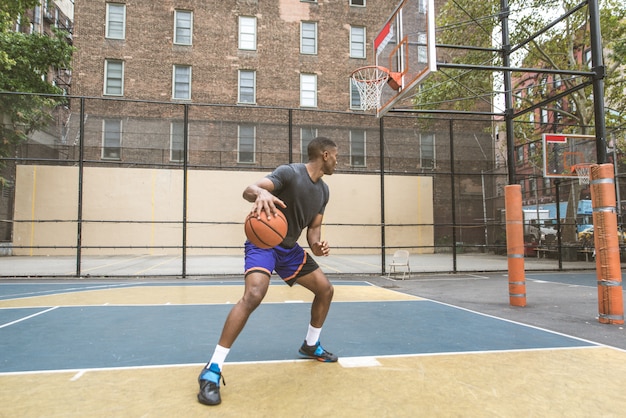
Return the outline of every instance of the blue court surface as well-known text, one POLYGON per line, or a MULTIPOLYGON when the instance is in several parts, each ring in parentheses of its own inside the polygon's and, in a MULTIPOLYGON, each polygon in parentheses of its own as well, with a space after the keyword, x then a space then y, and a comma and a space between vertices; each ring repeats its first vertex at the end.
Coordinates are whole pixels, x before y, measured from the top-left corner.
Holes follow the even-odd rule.
MULTIPOLYGON (((303 339, 309 319, 310 297, 305 289, 273 283, 263 304, 256 310, 230 352, 224 372, 229 384, 222 389, 223 405, 208 407, 195 403, 196 375, 211 355, 227 313, 243 292, 242 281, 178 281, 172 282, 70 281, 48 282, 8 282, 0 283, 0 380, 4 391, 0 398, 0 416, 169 416, 174 412, 186 411, 183 416, 201 416, 208 412, 229 416, 316 416, 326 415, 327 408, 309 404, 309 413, 299 413, 298 406, 307 399, 306 395, 277 401, 285 409, 272 411, 272 403, 257 384, 270 385, 277 372, 289 377, 293 369, 305 368, 305 377, 298 381, 303 391, 336 382, 357 382, 336 388, 342 399, 327 395, 324 402, 336 403, 337 416, 412 416, 428 402, 421 394, 443 403, 434 409, 426 409, 440 416, 543 416, 542 411, 555 410, 558 416, 595 416, 592 405, 584 403, 573 409, 568 396, 552 404, 543 389, 544 385, 560 390, 581 384, 569 394, 597 392, 602 384, 593 379, 616 377, 611 384, 619 391, 626 381, 626 352, 594 342, 376 286, 364 281, 335 281, 335 298, 321 336, 325 347, 340 357, 339 364, 328 365, 299 359, 297 351, 303 339), (167 407, 154 405, 149 396, 131 404, 126 395, 150 372, 165 385, 159 396, 168 398, 167 407), (384 394, 384 407, 360 402, 358 392, 380 386, 390 392, 384 394), (464 392, 441 394, 440 374, 429 383, 424 373, 430 368, 447 376, 446 384, 464 392), (56 404, 51 411, 40 391, 55 393, 68 405, 56 404), (85 376, 97 374, 103 383, 100 389, 76 385, 87 380, 85 376), (506 400, 520 385, 526 387, 519 395, 526 407, 511 410, 519 401, 506 400), (616 366, 602 373, 594 360, 615 358, 616 366), (375 373, 376 384, 359 387, 360 373, 375 373), (462 378, 469 369, 474 369, 472 396, 462 378), (99 401, 105 389, 105 399, 117 401, 115 410, 99 401), (527 370, 543 364, 549 355, 551 365, 543 370, 527 370), (32 380, 53 385, 30 387, 32 380), (34 396, 25 398, 26 387, 34 396), (458 402, 448 409, 445 402, 458 402), (91 389, 96 390, 90 404, 91 389), (475 396, 486 398, 471 402, 475 396)), ((626 400, 612 400, 597 406, 597 416, 618 416, 626 410, 626 400)), ((285 396, 277 385, 273 397, 285 396)))

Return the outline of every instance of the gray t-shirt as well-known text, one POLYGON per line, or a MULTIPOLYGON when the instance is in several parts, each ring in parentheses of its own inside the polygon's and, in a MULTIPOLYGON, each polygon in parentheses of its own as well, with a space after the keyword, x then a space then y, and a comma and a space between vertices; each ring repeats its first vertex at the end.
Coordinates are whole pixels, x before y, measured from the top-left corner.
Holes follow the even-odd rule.
POLYGON ((267 176, 274 184, 273 194, 284 202, 287 206, 286 208, 276 207, 283 212, 288 222, 288 232, 281 246, 290 248, 295 245, 302 232, 313 220, 319 214, 323 214, 329 198, 329 188, 321 178, 314 183, 308 173, 304 163, 294 163, 277 167, 272 173, 267 176))

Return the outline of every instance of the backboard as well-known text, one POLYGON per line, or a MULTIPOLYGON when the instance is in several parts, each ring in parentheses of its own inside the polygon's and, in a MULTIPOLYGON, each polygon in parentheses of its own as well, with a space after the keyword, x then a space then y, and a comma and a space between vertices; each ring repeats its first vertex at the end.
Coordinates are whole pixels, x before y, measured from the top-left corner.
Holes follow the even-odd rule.
POLYGON ((590 164, 595 163, 597 159, 596 148, 596 141, 595 136, 587 135, 565 134, 543 134, 542 140, 543 144, 542 148, 543 152, 543 165, 544 177, 559 178, 574 178, 579 177, 576 171, 576 166, 582 164, 590 164))
POLYGON ((376 34, 373 43, 376 66, 384 67, 390 71, 391 76, 381 92, 380 103, 377 109, 377 117, 381 117, 392 108, 395 103, 409 94, 415 86, 431 72, 436 70, 435 29, 435 17, 434 0, 402 0, 380 31, 376 34))

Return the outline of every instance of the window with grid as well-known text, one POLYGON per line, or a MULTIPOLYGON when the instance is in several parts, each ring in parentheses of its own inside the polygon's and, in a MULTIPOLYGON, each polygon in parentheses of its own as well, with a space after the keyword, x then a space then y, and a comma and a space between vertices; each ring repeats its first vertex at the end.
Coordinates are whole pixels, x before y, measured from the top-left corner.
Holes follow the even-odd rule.
POLYGON ((435 138, 434 134, 420 134, 420 164, 421 168, 435 168, 435 138))
POLYGON ((117 60, 105 60, 104 89, 104 94, 107 95, 122 96, 124 92, 124 62, 117 60))
POLYGON ((125 23, 126 5, 117 3, 107 3, 106 8, 106 38, 113 39, 125 39, 125 23))
POLYGON ((171 122, 170 141, 170 162, 183 162, 184 156, 184 122, 171 122))
POLYGON ((193 13, 190 11, 180 10, 176 10, 175 14, 174 43, 182 45, 192 45, 193 21, 193 13))
POLYGON ((427 0, 419 0, 418 3, 418 12, 422 14, 426 14, 428 10, 428 5, 427 0))
POLYGON ((251 125, 238 125, 238 163, 255 163, 256 139, 256 131, 255 126, 251 125))
POLYGON ((300 74, 300 107, 317 107, 317 76, 312 74, 300 74))
POLYGON ((173 70, 173 98, 183 100, 191 100, 191 66, 174 65, 173 70))
POLYGON ((317 22, 301 22, 301 54, 317 54, 317 22))
POLYGON ((105 119, 103 122, 103 130, 102 149, 101 158, 104 159, 119 160, 121 157, 122 127, 122 121, 118 119, 105 119))
POLYGON ((301 128, 300 131, 301 153, 301 162, 308 163, 308 145, 313 138, 317 137, 317 128, 307 127, 309 128, 301 128))
POLYGON ((353 79, 350 79, 350 108, 352 109, 361 110, 361 99, 359 91, 353 79))
POLYGON ((366 58, 366 27, 352 26, 350 32, 350 58, 366 58))
POLYGON ((549 120, 548 119, 548 110, 545 108, 541 108, 540 111, 540 122, 543 126, 544 125, 548 124, 549 120))
POLYGON ((426 44, 427 42, 427 34, 424 32, 419 32, 418 35, 418 49, 417 53, 418 59, 418 63, 426 64, 428 61, 428 52, 426 44))
POLYGON ((257 47, 256 42, 256 17, 239 16, 239 41, 238 48, 244 50, 256 50, 257 47))
POLYGON ((247 103, 252 104, 256 103, 255 89, 256 79, 256 72, 252 70, 239 70, 239 79, 238 102, 241 103, 247 103))
POLYGON ((543 187, 544 185, 543 195, 551 195, 552 190, 551 183, 551 179, 548 177, 544 177, 543 181, 544 183, 543 187))
POLYGON ((350 130, 350 162, 353 167, 366 167, 366 134, 365 130, 359 129, 350 130))

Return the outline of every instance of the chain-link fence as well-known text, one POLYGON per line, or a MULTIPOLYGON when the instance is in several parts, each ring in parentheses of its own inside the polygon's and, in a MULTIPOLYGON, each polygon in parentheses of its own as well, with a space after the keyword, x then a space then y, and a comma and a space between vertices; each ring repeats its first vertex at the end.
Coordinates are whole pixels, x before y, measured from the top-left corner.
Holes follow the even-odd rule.
MULTIPOLYGON (((4 132, 22 130, 29 138, 14 145, 4 143, 0 204, 0 251, 14 262, 43 258, 66 260, 59 268, 49 267, 46 275, 83 276, 95 258, 132 256, 168 259, 175 266, 162 274, 184 276, 202 273, 202 267, 190 272, 192 257, 240 257, 243 246, 243 219, 250 206, 240 197, 244 188, 282 163, 306 162, 306 145, 315 136, 327 136, 339 145, 339 162, 335 175, 325 178, 331 189, 331 199, 325 215, 325 233, 338 257, 370 256, 365 273, 374 271, 384 273, 395 249, 410 250, 413 271, 469 271, 506 269, 506 247, 503 188, 507 184, 506 145, 495 136, 492 119, 441 118, 392 113, 382 118, 356 112, 334 112, 299 109, 169 103, 64 96, 46 126, 32 131, 5 118, 4 132)), ((516 180, 526 185, 524 196, 528 210, 538 213, 527 221, 527 259, 542 269, 563 269, 562 261, 576 262, 577 268, 590 268, 588 245, 579 241, 577 236, 557 249, 551 236, 573 220, 546 207, 568 201, 569 194, 581 193, 564 181, 559 185, 543 180, 540 172, 520 173, 516 180)), ((26 264, 23 270, 0 275, 41 275, 26 264)), ((4 102, 19 96, 3 94, 4 102)), ((148 274, 161 274, 153 268, 148 274)))

